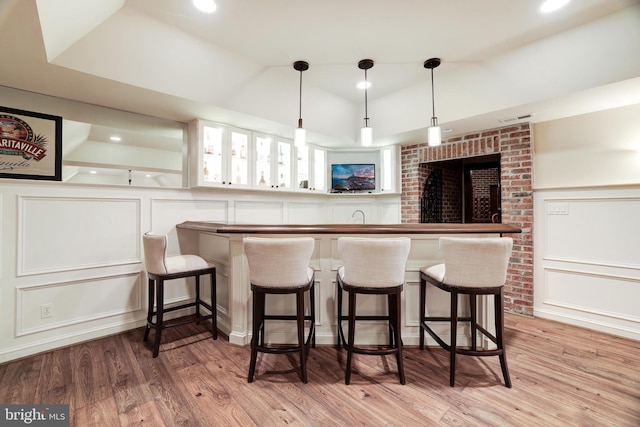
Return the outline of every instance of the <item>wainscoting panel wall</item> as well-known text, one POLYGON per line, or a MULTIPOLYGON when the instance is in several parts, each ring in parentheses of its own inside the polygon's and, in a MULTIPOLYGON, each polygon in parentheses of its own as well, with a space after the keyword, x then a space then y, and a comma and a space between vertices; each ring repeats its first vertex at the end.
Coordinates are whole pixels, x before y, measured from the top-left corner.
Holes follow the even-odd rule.
POLYGON ((112 276, 90 278, 65 282, 48 283, 32 286, 17 286, 17 322, 16 335, 20 336, 40 332, 128 313, 133 313, 142 309, 142 300, 143 290, 140 273, 132 273, 112 276), (46 317, 42 307, 47 305, 51 308, 50 317, 46 317))
MULTIPOLYGON (((256 192, 221 190, 154 188, 42 182, 6 179, 0 187, 0 216, 2 220, 0 255, 0 363, 17 358, 143 326, 146 322, 147 298, 147 279, 143 261, 142 233, 150 231, 169 235, 169 255, 200 253, 199 233, 177 229, 176 224, 191 220, 256 223, 281 223, 285 222, 334 223, 332 204, 338 201, 352 214, 348 196, 336 198, 331 195, 272 191, 256 192)), ((230 331, 229 305, 234 296, 229 295, 227 261, 221 259, 217 277, 219 326, 223 333, 230 331)), ((384 200, 385 210, 394 203, 399 206, 400 195, 375 195, 356 198, 358 207, 369 213, 367 220, 382 216, 378 199, 384 200)), ((165 301, 169 304, 177 304, 193 297, 192 281, 177 280, 166 288, 165 301)), ((332 278, 316 277, 319 301, 328 299, 321 288, 332 278)), ((327 256, 318 250, 314 255, 313 265, 319 269, 327 256)), ((208 278, 202 281, 203 298, 209 300, 208 278)), ((189 314, 188 309, 171 315, 189 314)), ((215 259, 217 254, 207 254, 215 259)))
POLYGON ((136 263, 140 261, 140 200, 135 198, 128 199, 124 198, 102 199, 91 197, 24 197, 20 196, 18 200, 18 275, 23 275, 88 268, 109 265, 136 263))
POLYGON ((621 187, 560 190, 539 190, 535 192, 535 213, 534 308, 535 315, 640 340, 640 242, 640 187, 621 187))
POLYGON ((316 224, 326 222, 330 215, 328 210, 326 201, 319 199, 321 200, 309 201, 304 201, 300 202, 296 201, 289 201, 287 210, 288 214, 288 219, 287 223, 294 224, 316 224))
POLYGON ((235 222, 238 223, 281 224, 284 222, 284 202, 262 201, 237 201, 235 204, 235 222))

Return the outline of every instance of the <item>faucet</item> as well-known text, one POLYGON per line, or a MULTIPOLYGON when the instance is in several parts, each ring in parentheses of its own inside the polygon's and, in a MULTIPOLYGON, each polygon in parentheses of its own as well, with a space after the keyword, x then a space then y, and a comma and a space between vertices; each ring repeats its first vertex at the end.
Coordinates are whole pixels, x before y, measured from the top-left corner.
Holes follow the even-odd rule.
POLYGON ((357 212, 358 214, 358 212, 362 214, 362 223, 365 224, 366 222, 365 218, 365 214, 362 210, 358 209, 353 212, 352 217, 353 219, 355 216, 357 212))

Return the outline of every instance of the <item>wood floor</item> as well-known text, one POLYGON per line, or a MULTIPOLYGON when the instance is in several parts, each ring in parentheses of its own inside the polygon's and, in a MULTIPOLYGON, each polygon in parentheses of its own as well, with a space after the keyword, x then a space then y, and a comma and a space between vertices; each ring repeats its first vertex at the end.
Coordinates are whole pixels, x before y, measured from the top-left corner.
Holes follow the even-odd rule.
POLYGON ((640 343, 549 321, 506 314, 506 347, 513 388, 504 387, 497 356, 482 359, 460 355, 455 388, 448 386, 448 354, 438 348, 422 351, 405 347, 406 386, 398 383, 394 356, 355 356, 355 371, 349 386, 344 385, 343 369, 346 353, 331 347, 312 348, 308 363, 309 384, 300 383, 296 356, 267 354, 259 356, 255 382, 247 384, 249 349, 230 345, 223 336, 214 342, 201 324, 166 331, 159 357, 152 360, 150 346, 142 343, 143 329, 136 330, 11 362, 0 365, 0 404, 70 403, 71 426, 276 426, 287 425, 310 426, 428 426, 432 425, 479 426, 640 426, 640 343))

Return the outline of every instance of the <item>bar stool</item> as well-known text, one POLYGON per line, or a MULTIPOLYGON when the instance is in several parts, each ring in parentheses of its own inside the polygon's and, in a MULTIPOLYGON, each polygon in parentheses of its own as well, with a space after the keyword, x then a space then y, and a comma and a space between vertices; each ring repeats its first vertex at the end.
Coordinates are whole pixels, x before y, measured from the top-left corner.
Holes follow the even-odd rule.
POLYGON ((353 354, 374 355, 395 354, 400 383, 405 385, 405 379, 402 354, 401 323, 401 294, 403 287, 406 263, 411 245, 411 239, 407 237, 393 238, 375 238, 342 237, 338 239, 338 248, 344 264, 338 270, 337 279, 338 309, 338 348, 347 348, 345 384, 350 384, 353 354), (376 321, 383 320, 389 323, 389 344, 381 348, 375 348, 363 346, 355 346, 355 329, 356 321, 376 321), (387 295, 387 315, 356 315, 356 298, 358 294, 387 295), (342 291, 348 292, 348 339, 345 339, 342 323, 345 317, 342 313, 342 291))
POLYGON ((251 357, 248 378, 249 383, 253 382, 258 352, 271 353, 300 353, 300 375, 303 383, 307 383, 306 361, 309 347, 315 347, 315 315, 314 270, 309 265, 315 243, 314 239, 310 237, 288 238, 271 238, 247 237, 242 240, 248 261, 251 287, 253 298, 253 327, 251 343, 251 357), (297 345, 288 345, 265 344, 265 320, 297 320, 297 345), (296 294, 296 315, 265 314, 266 294, 296 294), (305 315, 305 294, 309 290, 309 314, 305 315), (305 321, 309 321, 309 332, 305 341, 305 321))
POLYGON ((152 327, 155 331, 155 339, 153 347, 153 359, 158 356, 162 330, 192 322, 198 322, 211 319, 213 339, 217 339, 216 288, 216 267, 197 255, 189 255, 167 256, 167 245, 168 239, 166 235, 161 235, 146 233, 143 236, 144 260, 148 278, 148 306, 147 323, 143 341, 148 339, 149 333, 152 327), (195 301, 168 308, 164 308, 164 281, 195 276, 195 301), (190 307, 195 307, 195 317, 183 320, 166 322, 163 318, 166 313, 190 307), (200 276, 210 274, 210 282, 211 304, 207 303, 200 298, 200 276), (199 307, 203 307, 209 311, 210 315, 201 315, 199 307), (156 307, 154 311, 154 298, 156 307), (154 323, 153 319, 154 315, 156 319, 154 323))
POLYGON ((506 387, 511 388, 512 384, 509 376, 504 345, 504 302, 503 291, 513 244, 512 238, 505 237, 489 238, 467 238, 443 237, 438 240, 444 263, 421 268, 420 293, 420 336, 419 343, 420 349, 424 350, 424 332, 428 333, 441 347, 450 352, 450 384, 453 388, 455 381, 456 354, 476 356, 499 356, 502 371, 506 387), (450 293, 450 317, 425 316, 426 294, 426 282, 450 293), (494 295, 495 336, 477 322, 477 298, 484 295, 494 295), (457 346, 457 331, 458 321, 470 322, 471 342, 470 348, 461 348, 457 346), (450 344, 445 343, 426 322, 450 322, 450 344), (458 294, 469 295, 470 316, 458 317, 458 294), (479 331, 496 345, 496 349, 482 349, 477 346, 477 331, 479 331))

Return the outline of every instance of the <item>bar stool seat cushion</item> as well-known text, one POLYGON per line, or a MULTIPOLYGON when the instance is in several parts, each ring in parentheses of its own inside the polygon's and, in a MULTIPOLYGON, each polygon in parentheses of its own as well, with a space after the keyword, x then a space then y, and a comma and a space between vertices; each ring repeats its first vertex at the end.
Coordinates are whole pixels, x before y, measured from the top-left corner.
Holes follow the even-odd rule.
POLYGON ((425 267, 421 267, 420 272, 429 276, 438 282, 442 282, 444 278, 445 272, 445 264, 438 264, 434 265, 425 267))

